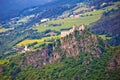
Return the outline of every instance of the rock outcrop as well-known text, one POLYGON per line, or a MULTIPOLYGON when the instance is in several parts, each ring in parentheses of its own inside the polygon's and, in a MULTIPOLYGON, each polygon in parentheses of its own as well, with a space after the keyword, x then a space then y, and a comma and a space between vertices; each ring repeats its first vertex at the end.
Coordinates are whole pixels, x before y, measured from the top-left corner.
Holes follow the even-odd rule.
POLYGON ((78 27, 74 25, 73 26, 70 30, 62 30, 61 33, 61 37, 65 37, 70 34, 74 32, 76 30, 80 31, 84 31, 86 28, 86 26, 84 24, 82 25, 79 27, 78 27))
POLYGON ((120 71, 120 49, 119 51, 120 48, 117 48, 119 49, 115 49, 117 50, 114 54, 114 55, 111 60, 108 66, 108 70, 118 70, 119 69, 120 71))
POLYGON ((58 62, 64 57, 74 57, 78 55, 83 52, 86 52, 91 54, 95 57, 100 57, 100 56, 105 48, 107 48, 107 45, 94 34, 91 33, 87 30, 84 31, 76 30, 74 32, 70 34, 65 37, 63 37, 59 40, 55 40, 55 42, 51 45, 46 46, 48 47, 41 49, 43 50, 39 50, 35 52, 31 52, 31 54, 28 54, 24 60, 22 62, 21 60, 21 65, 30 65, 30 64, 34 65, 34 67, 42 66, 53 62, 58 62))
POLYGON ((67 37, 62 38, 61 41, 61 47, 62 51, 66 52, 66 55, 67 57, 72 56, 76 56, 80 53, 83 52, 87 52, 93 54, 95 56, 99 57, 102 52, 99 46, 99 44, 100 46, 99 41, 96 35, 92 34, 87 34, 83 31, 77 31, 67 37))

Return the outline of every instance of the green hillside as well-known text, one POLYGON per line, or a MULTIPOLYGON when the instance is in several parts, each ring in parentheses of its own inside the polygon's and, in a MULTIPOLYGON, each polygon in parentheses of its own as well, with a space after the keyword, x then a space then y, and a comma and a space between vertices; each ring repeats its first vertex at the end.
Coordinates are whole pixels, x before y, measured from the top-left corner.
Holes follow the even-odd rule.
POLYGON ((87 31, 79 32, 82 34, 78 34, 80 33, 76 31, 70 35, 66 37, 56 41, 53 46, 55 46, 55 51, 49 50, 50 46, 50 44, 48 48, 43 48, 43 52, 41 52, 41 50, 26 52, 26 54, 18 54, 14 56, 10 57, 9 56, 6 60, 2 60, 2 63, 0 64, 0 68, 4 70, 5 71, 0 74, 2 80, 6 79, 11 80, 13 79, 18 80, 42 80, 77 80, 81 79, 90 80, 95 80, 100 79, 105 80, 109 79, 110 80, 115 80, 120 79, 119 73, 120 69, 119 64, 120 54, 120 46, 116 47, 113 47, 109 48, 109 46, 107 47, 106 43, 100 38, 95 35, 91 33, 86 30, 87 31), (41 62, 42 63, 45 60, 49 61, 50 60, 54 60, 52 59, 56 58, 54 62, 49 64, 46 63, 46 65, 39 66, 41 62), (97 58, 96 53, 93 52, 100 49, 100 53, 98 57, 97 58), (56 56, 61 55, 59 59, 57 61, 57 57, 54 57, 54 54, 58 53, 56 56), (76 50, 78 49, 81 50, 79 51, 84 50, 78 54, 76 52, 75 54, 75 50, 76 50), (69 44, 74 40, 74 44, 75 44, 77 45, 69 44), (67 45, 70 46, 74 46, 69 49, 68 49, 67 45), (46 50, 50 51, 46 54, 49 54, 48 57, 45 53, 48 51, 46 50), (44 53, 46 56, 40 57, 44 53), (69 50, 71 50, 71 54, 69 55, 69 50), (75 56, 70 56, 76 54, 78 55, 75 56), (78 47, 82 47, 86 49, 84 49, 80 48, 78 47), (89 50, 89 48, 92 52, 88 52, 89 50), (82 43, 84 43, 84 46, 82 46, 82 43), (65 50, 64 48, 61 47, 64 46, 65 46, 65 50), (79 44, 76 44, 77 43, 78 42, 79 44), (117 57, 117 58, 115 57, 116 55, 117 57), (90 41, 91 43, 88 42, 90 41), (29 62, 30 60, 30 64, 29 62))
POLYGON ((117 9, 120 4, 119 2, 115 2, 112 6, 104 7, 106 8, 99 9, 95 11, 87 12, 83 14, 82 15, 82 16, 75 18, 76 17, 71 18, 67 18, 63 19, 53 20, 43 23, 38 26, 34 26, 36 27, 33 29, 39 30, 37 31, 42 32, 46 30, 55 30, 60 31, 62 29, 70 28, 74 25, 80 26, 81 24, 90 25, 90 24, 95 22, 100 19, 103 13, 107 11, 109 11, 113 9, 117 9), (51 24, 62 24, 59 26, 49 26, 51 24), (46 26, 47 24, 48 26, 46 26))
POLYGON ((28 8, 20 12, 19 15, 13 18, 7 19, 0 21, 0 80, 120 80, 120 13, 120 0, 56 0, 49 3, 28 8))
POLYGON ((88 25, 98 20, 99 18, 100 20, 101 14, 97 14, 99 15, 87 16, 85 15, 84 17, 76 18, 68 18, 60 20, 50 21, 47 22, 40 25, 41 26, 36 26, 35 29, 36 29, 40 32, 44 32, 43 31, 51 29, 51 30, 55 30, 60 31, 62 29, 70 28, 74 25, 75 25, 79 26, 83 24, 88 25), (61 24, 61 26, 54 26, 56 27, 52 26, 44 27, 45 24, 61 24))
MULTIPOLYGON (((72 57, 68 58, 59 63, 55 63, 44 66, 42 68, 32 69, 28 67, 24 68, 23 71, 18 74, 16 79, 22 80, 23 79, 27 79, 31 80, 34 79, 51 80, 69 80, 67 79, 72 80, 83 80, 81 79, 88 80, 95 80, 99 79, 104 80, 110 79, 108 80, 119 80, 120 78, 120 72, 119 74, 120 69, 114 70, 108 70, 107 67, 109 63, 110 62, 112 57, 116 52, 119 53, 115 48, 113 49, 109 49, 103 54, 102 54, 100 58, 96 58, 91 56, 91 54, 87 53, 80 53, 79 56, 75 57, 76 58, 72 57)), ((119 47, 118 49, 120 49, 119 47)))

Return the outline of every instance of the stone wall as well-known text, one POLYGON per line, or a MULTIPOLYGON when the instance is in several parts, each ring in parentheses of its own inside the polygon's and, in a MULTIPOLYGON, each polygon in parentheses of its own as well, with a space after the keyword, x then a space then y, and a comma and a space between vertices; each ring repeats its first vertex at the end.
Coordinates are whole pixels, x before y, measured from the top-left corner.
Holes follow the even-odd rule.
POLYGON ((85 28, 85 25, 80 25, 82 26, 78 27, 74 25, 72 29, 68 30, 65 30, 61 31, 61 37, 64 37, 70 34, 71 33, 72 33, 76 30, 82 31, 85 30, 86 26, 85 28))
POLYGON ((67 31, 62 31, 61 33, 61 37, 64 37, 70 34, 72 32, 68 30, 69 31, 65 30, 67 31))

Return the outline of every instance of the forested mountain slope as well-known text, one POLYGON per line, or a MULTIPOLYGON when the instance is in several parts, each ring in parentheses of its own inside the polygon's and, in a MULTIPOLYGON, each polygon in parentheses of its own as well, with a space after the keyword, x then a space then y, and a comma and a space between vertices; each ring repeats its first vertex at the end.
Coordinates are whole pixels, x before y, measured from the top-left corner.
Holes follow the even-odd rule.
POLYGON ((55 0, 53 2, 38 6, 31 7, 20 11, 19 15, 15 17, 11 18, 7 18, 0 22, 0 80, 119 80, 120 78, 120 21, 120 1, 118 0, 62 0, 55 0))
MULTIPOLYGON (((80 64, 77 63, 78 62, 77 60, 76 64, 74 65, 70 65, 70 69, 72 66, 77 67, 78 67, 77 65, 81 66, 81 67, 91 63, 92 59, 97 58, 99 59, 103 53, 109 46, 103 41, 95 35, 91 33, 87 30, 83 31, 76 31, 67 36, 57 40, 52 44, 51 44, 40 50, 34 51, 29 51, 24 54, 24 53, 16 55, 7 59, 8 61, 7 63, 3 64, 3 66, 6 65, 6 68, 3 68, 3 69, 7 75, 7 76, 11 76, 11 78, 16 79, 21 79, 21 80, 25 78, 26 79, 28 78, 24 76, 19 77, 23 71, 26 75, 27 73, 24 72, 24 69, 28 67, 32 68, 36 70, 40 68, 42 66, 49 64, 54 64, 52 63, 59 64, 63 64, 64 67, 61 66, 61 68, 64 68, 65 66, 65 64, 61 62, 64 62, 64 60, 67 66, 67 64, 66 59, 67 61, 67 58, 69 63, 69 58, 72 59, 74 59, 76 57, 77 59, 74 60, 84 59, 80 62, 80 64), (89 60, 91 61, 86 61, 86 59, 89 60), (78 58, 78 57, 82 57, 82 58, 78 58), (79 55, 83 55, 81 56, 79 56, 79 55), (8 74, 11 73, 10 75, 8 74), (18 74, 18 78, 17 76, 18 74)), ((56 77, 54 76, 55 72, 52 78, 52 74, 50 74, 49 75, 51 75, 51 78, 49 76, 48 79, 61 79, 63 78, 64 77, 65 79, 69 78, 70 80, 72 76, 66 75, 63 74, 67 74, 63 72, 62 73, 61 75, 55 75, 58 77, 56 77), (63 77, 62 76, 62 75, 65 75, 63 77), (61 78, 59 77, 61 76, 61 78)), ((47 79, 46 75, 49 73, 44 73, 44 75, 45 77, 41 76, 39 76, 39 79, 43 79, 47 79)), ((76 76, 77 78, 77 73, 73 73, 75 77, 76 76)), ((37 77, 34 77, 34 79, 38 79, 37 77)), ((75 71, 79 68, 74 68, 76 69, 75 71)), ((39 69, 42 70, 42 69, 43 68, 39 69)), ((70 75, 72 74, 71 72, 70 75)), ((43 75, 43 74, 39 74, 42 75, 43 75)), ((28 74, 30 74, 29 72, 28 74)), ((33 74, 34 76, 34 73, 33 74)), ((3 78, 4 80, 4 77, 3 78)))

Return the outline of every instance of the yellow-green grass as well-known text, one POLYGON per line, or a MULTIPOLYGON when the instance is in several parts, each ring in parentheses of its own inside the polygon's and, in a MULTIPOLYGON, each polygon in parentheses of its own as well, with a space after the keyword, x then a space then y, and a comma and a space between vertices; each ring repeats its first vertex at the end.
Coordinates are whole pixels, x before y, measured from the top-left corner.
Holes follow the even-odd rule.
POLYGON ((0 60, 0 65, 4 64, 9 62, 9 60, 0 60))
POLYGON ((41 39, 32 39, 34 40, 30 39, 32 40, 27 39, 17 44, 17 46, 23 46, 31 44, 35 42, 36 42, 38 43, 34 46, 36 47, 44 43, 49 43, 48 40, 57 39, 61 37, 59 36, 51 36, 49 37, 45 37, 41 39))
POLYGON ((77 13, 81 11, 86 9, 86 7, 82 7, 84 8, 79 8, 74 11, 75 12, 77 13))
POLYGON ((0 33, 3 32, 5 32, 9 30, 12 30, 14 28, 7 28, 9 29, 1 28, 0 29, 0 33))
POLYGON ((80 26, 82 24, 88 25, 98 20, 99 18, 100 20, 101 14, 97 15, 89 16, 86 16, 78 18, 68 18, 57 20, 49 21, 33 28, 37 29, 39 32, 44 32, 46 30, 50 30, 48 29, 53 30, 60 31, 61 29, 70 28, 74 25, 80 26), (44 27, 45 24, 63 24, 60 26, 53 27, 53 26, 44 27))
POLYGON ((98 15, 101 16, 101 14, 105 11, 103 10, 97 10, 95 11, 87 12, 82 15, 84 16, 92 14, 94 16, 98 15))
POLYGON ((18 44, 16 45, 19 46, 23 46, 36 42, 40 41, 38 40, 33 39, 35 40, 27 40, 29 39, 25 40, 21 42, 18 44))
POLYGON ((104 40, 111 39, 111 37, 107 37, 106 35, 97 35, 100 37, 104 40))
POLYGON ((120 2, 116 2, 111 6, 109 6, 102 9, 90 12, 87 12, 82 15, 88 15, 92 14, 93 15, 97 15, 101 14, 106 11, 112 10, 113 9, 117 9, 118 7, 119 5, 120 7, 120 2))
POLYGON ((120 5, 120 2, 114 2, 112 6, 109 6, 104 9, 107 10, 108 10, 108 11, 112 9, 118 9, 120 5))
POLYGON ((6 30, 2 28, 1 30, 0 28, 0 32, 5 32, 6 30))

